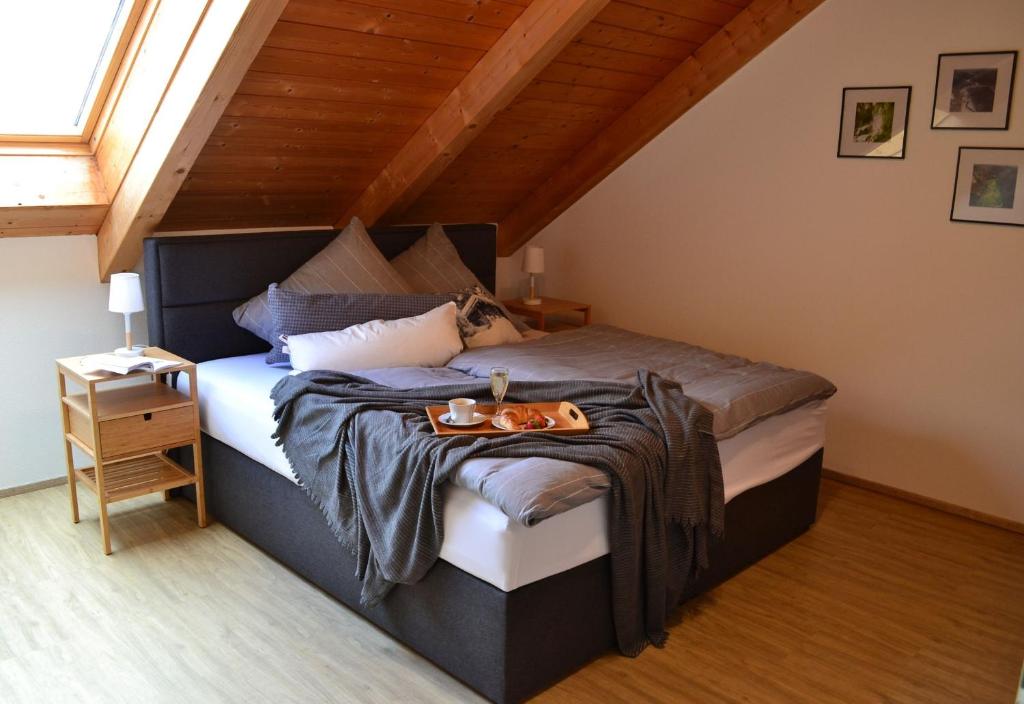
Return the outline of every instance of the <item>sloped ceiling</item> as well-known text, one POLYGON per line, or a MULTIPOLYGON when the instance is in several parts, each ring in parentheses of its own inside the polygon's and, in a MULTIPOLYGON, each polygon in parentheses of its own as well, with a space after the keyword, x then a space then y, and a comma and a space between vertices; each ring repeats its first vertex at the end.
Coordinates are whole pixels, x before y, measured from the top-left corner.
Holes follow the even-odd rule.
MULTIPOLYGON (((157 230, 276 227, 333 224, 351 207, 406 143, 525 10, 530 0, 290 0, 203 148, 157 230)), ((689 60, 697 62, 702 47, 716 47, 697 67, 696 80, 707 85, 684 89, 700 98, 821 1, 816 0, 615 0, 607 4, 543 70, 485 125, 406 209, 388 219, 404 222, 501 222, 526 201, 538 197, 557 170, 581 156, 615 122, 689 60), (725 53, 731 57, 723 69, 704 71, 725 53)), ((533 220, 551 219, 551 213, 568 207, 563 196, 533 220)), ((544 223, 517 224, 517 241, 544 223)), ((669 106, 672 119, 682 112, 669 106)), ((657 130, 668 124, 662 115, 657 130)))

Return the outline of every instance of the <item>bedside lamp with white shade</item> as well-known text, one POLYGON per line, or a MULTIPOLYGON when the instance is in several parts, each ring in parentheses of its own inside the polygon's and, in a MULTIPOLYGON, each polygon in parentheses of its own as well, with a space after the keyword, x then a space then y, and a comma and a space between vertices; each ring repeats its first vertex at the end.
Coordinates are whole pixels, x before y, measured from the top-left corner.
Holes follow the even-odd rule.
POLYGON ((142 348, 133 348, 131 325, 131 313, 144 311, 140 278, 137 273, 118 273, 111 276, 108 307, 109 311, 123 314, 125 323, 125 347, 116 349, 115 354, 119 356, 133 357, 142 355, 142 348))
POLYGON ((536 246, 527 246, 524 255, 522 270, 530 275, 530 281, 529 296, 523 299, 523 303, 527 305, 541 305, 542 299, 536 295, 535 275, 544 273, 544 252, 543 248, 536 246))

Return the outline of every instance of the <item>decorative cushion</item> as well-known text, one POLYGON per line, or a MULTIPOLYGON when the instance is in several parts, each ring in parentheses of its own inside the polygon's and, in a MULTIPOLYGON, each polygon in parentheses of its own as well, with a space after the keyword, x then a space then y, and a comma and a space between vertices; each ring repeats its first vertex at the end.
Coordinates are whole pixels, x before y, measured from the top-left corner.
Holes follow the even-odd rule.
MULTIPOLYGON (((280 284, 282 290, 309 293, 411 293, 410 287, 374 245, 360 220, 354 217, 349 225, 329 244, 310 259, 280 284)), ((263 292, 234 310, 233 315, 237 324, 272 343, 273 339, 273 321, 268 302, 268 292, 263 292)))
POLYGON ((513 343, 522 341, 522 336, 507 315, 505 310, 495 298, 481 286, 472 286, 458 293, 454 301, 459 308, 458 325, 463 341, 468 348, 513 343))
POLYGON ((283 352, 280 336, 339 330, 378 319, 391 320, 420 315, 456 298, 455 294, 322 293, 308 294, 285 290, 272 283, 268 290, 268 301, 273 320, 273 348, 268 354, 266 360, 268 364, 288 364, 289 356, 283 352))
MULTIPOLYGON (((415 292, 424 293, 434 293, 448 291, 456 291, 472 287, 478 287, 485 292, 489 291, 464 263, 440 223, 433 223, 425 235, 390 262, 415 292)), ((511 320, 516 330, 521 332, 529 328, 526 324, 511 314, 500 302, 494 299, 495 304, 500 308, 506 318, 511 320)))
POLYGON ((457 310, 455 303, 448 302, 421 315, 389 321, 377 320, 349 327, 343 330, 292 335, 287 337, 287 350, 293 368, 298 371, 327 370, 350 372, 368 369, 417 366, 432 367, 442 366, 463 349, 456 318, 457 310))

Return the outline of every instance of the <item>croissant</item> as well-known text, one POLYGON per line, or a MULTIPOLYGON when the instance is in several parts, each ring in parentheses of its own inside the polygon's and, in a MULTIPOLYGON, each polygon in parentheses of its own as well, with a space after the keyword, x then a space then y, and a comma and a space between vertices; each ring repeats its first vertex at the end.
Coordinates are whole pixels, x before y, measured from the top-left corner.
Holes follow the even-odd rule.
POLYGON ((507 425, 515 427, 520 427, 526 423, 528 416, 526 406, 511 406, 506 408, 501 411, 501 415, 507 425))
POLYGON ((536 409, 520 405, 516 406, 511 406, 502 410, 501 414, 507 427, 522 428, 543 428, 545 424, 544 416, 536 409))

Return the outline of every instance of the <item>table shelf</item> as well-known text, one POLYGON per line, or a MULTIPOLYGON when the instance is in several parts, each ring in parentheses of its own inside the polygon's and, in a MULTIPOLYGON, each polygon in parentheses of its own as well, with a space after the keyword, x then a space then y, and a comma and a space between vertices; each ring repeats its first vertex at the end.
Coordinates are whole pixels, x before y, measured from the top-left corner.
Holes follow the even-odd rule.
MULTIPOLYGON (((105 497, 108 502, 115 502, 155 492, 167 490, 196 483, 196 476, 162 454, 151 454, 142 457, 105 463, 103 468, 105 497)), ((94 466, 74 470, 76 474, 94 493, 98 493, 94 466)))
MULTIPOLYGON (((192 401, 189 396, 164 384, 154 383, 141 384, 95 391, 97 419, 101 421, 117 419, 136 415, 146 412, 155 412, 173 409, 191 405, 192 401)), ((89 415, 88 394, 82 393, 62 397, 64 402, 84 415, 89 415)))

